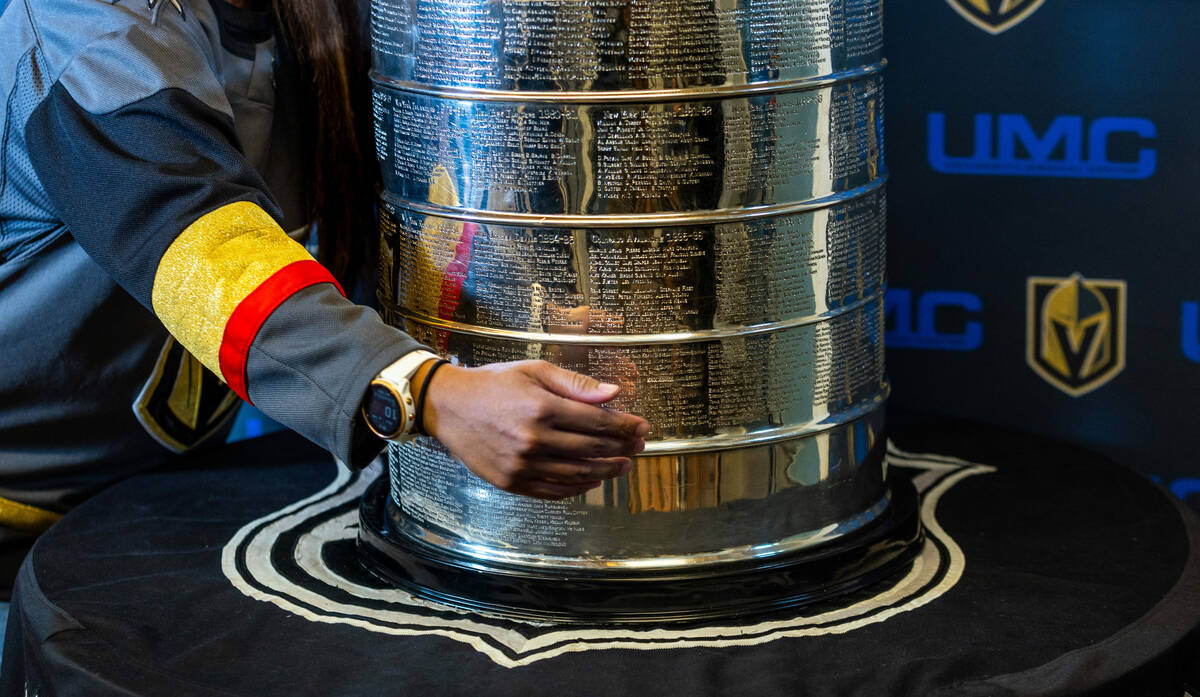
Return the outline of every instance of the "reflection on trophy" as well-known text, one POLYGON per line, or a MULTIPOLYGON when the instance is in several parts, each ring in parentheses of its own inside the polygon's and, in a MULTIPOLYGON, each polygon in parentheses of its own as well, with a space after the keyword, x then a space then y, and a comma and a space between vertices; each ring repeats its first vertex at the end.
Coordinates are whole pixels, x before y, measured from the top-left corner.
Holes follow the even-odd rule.
POLYGON ((381 299, 388 320, 468 366, 537 357, 623 387, 613 407, 642 415, 652 424, 645 451, 629 474, 572 500, 549 502, 509 495, 483 483, 430 439, 391 448, 389 474, 364 500, 360 550, 375 572, 425 598, 515 617, 587 622, 695 619, 804 603, 872 583, 908 563, 920 536, 912 490, 885 478, 883 309, 886 226, 880 0, 374 0, 373 15, 376 144, 386 189, 381 200, 381 299))

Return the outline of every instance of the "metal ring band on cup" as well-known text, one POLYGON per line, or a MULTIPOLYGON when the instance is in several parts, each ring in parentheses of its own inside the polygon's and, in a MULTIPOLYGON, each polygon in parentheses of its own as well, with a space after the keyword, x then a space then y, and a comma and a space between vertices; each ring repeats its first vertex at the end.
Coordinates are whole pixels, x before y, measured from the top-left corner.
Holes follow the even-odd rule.
POLYGON ((883 157, 884 93, 878 74, 811 90, 694 101, 571 105, 553 102, 474 102, 400 91, 378 82, 374 91, 377 146, 385 190, 408 207, 439 215, 489 213, 515 216, 509 222, 533 225, 570 225, 570 216, 596 216, 594 226, 628 225, 637 217, 645 224, 684 224, 786 214, 829 203, 870 190, 887 170, 883 157))
POLYGON ((422 544, 482 562, 497 562, 509 565, 547 569, 603 569, 615 571, 694 569, 717 565, 767 559, 828 543, 862 527, 882 515, 890 504, 890 496, 885 496, 863 511, 840 520, 835 524, 817 529, 800 532, 781 540, 685 554, 638 558, 610 558, 596 559, 515 552, 501 547, 466 543, 454 536, 440 534, 435 530, 414 525, 403 526, 402 531, 410 538, 422 544))
POLYGON ((468 101, 581 104, 599 104, 686 101, 755 96, 809 90, 857 80, 881 73, 888 66, 885 59, 876 63, 827 75, 777 81, 765 81, 717 86, 664 89, 646 89, 615 91, 517 91, 464 87, 441 86, 398 79, 376 71, 370 72, 370 79, 401 91, 427 96, 468 101))
POLYGON ((800 317, 777 322, 709 330, 647 334, 582 334, 522 331, 475 325, 429 317, 397 306, 390 309, 400 318, 426 327, 451 331, 455 333, 503 340, 586 346, 616 346, 671 345, 693 343, 752 336, 819 324, 878 302, 885 292, 880 288, 865 297, 820 315, 800 317))
POLYGON ((879 0, 792 0, 786 3, 767 3, 750 0, 709 0, 670 5, 636 0, 601 0, 581 4, 575 0, 540 0, 536 3, 495 0, 455 0, 452 5, 425 0, 374 0, 370 17, 374 68, 394 78, 425 85, 510 91, 620 91, 662 88, 708 88, 821 77, 877 63, 883 56, 883 19, 879 0))
POLYGON ((406 199, 386 189, 380 195, 383 200, 419 213, 467 222, 527 227, 552 227, 576 229, 597 228, 626 228, 736 223, 810 212, 860 198, 883 189, 890 175, 884 170, 879 177, 852 189, 804 201, 770 205, 698 211, 604 215, 598 214, 538 214, 453 207, 406 199))
POLYGON ((380 204, 381 253, 380 304, 405 316, 447 329, 519 331, 511 337, 537 340, 536 334, 588 335, 662 335, 661 342, 713 337, 732 330, 765 331, 834 316, 881 292, 884 285, 886 200, 882 187, 858 197, 795 214, 730 223, 673 227, 551 228, 472 223, 414 212, 385 197, 380 204), (463 286, 461 299, 449 304, 441 300, 447 263, 453 249, 455 274, 466 274, 475 280, 463 286), (602 321, 572 328, 557 323, 571 314, 602 321), (530 249, 538 249, 536 264, 528 255, 530 249))
POLYGON ((718 437, 735 442, 746 435, 783 431, 796 425, 835 420, 838 413, 875 400, 886 387, 882 352, 883 304, 878 298, 860 308, 822 322, 758 334, 684 343, 561 344, 460 333, 405 320, 401 326, 417 340, 469 365, 538 358, 603 381, 627 386, 610 405, 617 409, 640 414, 649 421, 648 446, 658 441, 718 437))
POLYGON ((672 568, 760 559, 822 544, 867 524, 887 508, 887 495, 881 473, 883 413, 876 407, 853 419, 801 437, 716 451, 638 456, 635 468, 652 468, 674 482, 672 488, 646 487, 657 478, 634 474, 612 480, 570 502, 533 502, 494 490, 464 471, 433 441, 422 439, 392 449, 389 456, 392 499, 405 516, 400 530, 409 537, 472 559, 535 567, 635 569, 672 568), (811 471, 779 466, 778 458, 820 449, 836 467, 814 458, 811 471), (579 537, 571 532, 581 527, 590 533, 579 537), (440 493, 430 499, 431 485, 440 493))

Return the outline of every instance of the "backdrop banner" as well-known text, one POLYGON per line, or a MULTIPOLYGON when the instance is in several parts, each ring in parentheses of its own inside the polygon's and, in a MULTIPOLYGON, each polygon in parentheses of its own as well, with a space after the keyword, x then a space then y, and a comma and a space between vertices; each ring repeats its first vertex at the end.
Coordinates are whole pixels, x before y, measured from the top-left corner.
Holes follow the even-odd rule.
POLYGON ((924 0, 920 2, 885 2, 889 145, 889 292, 886 299, 888 363, 894 386, 892 405, 1046 434, 1089 447, 1159 480, 1200 508, 1200 467, 1190 435, 1200 420, 1200 280, 1196 272, 1195 172, 1200 142, 1193 120, 1200 97, 1191 68, 1200 57, 1200 5, 1186 0, 924 0))

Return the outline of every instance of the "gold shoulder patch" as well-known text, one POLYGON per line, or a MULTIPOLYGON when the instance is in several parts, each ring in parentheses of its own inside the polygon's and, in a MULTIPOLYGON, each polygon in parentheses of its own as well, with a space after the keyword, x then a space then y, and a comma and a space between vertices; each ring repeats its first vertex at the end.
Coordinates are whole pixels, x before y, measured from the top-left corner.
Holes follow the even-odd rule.
POLYGON ((241 401, 224 382, 206 368, 173 338, 169 336, 161 351, 151 376, 134 401, 133 410, 140 423, 151 436, 166 448, 178 453, 186 451, 206 441, 219 431, 237 411, 241 401))

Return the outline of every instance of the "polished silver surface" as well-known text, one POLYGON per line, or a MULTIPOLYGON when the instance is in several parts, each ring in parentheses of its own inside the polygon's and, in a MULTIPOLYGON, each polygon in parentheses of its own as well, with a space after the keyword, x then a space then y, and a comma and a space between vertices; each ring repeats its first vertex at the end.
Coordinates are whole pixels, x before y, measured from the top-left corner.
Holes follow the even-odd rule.
POLYGON ((373 0, 371 18, 375 71, 394 80, 415 84, 479 90, 573 92, 663 90, 747 85, 833 75, 882 61, 882 0, 373 0))
POLYGON ((400 530, 414 539, 485 562, 494 561, 539 567, 638 569, 668 569, 765 558, 831 541, 872 521, 888 504, 878 456, 882 435, 882 414, 877 409, 856 421, 803 437, 755 447, 700 453, 672 453, 639 458, 635 471, 572 500, 542 501, 498 491, 469 472, 429 438, 394 448, 389 458, 394 500, 404 515, 400 530))
POLYGON ((610 406, 644 416, 650 423, 649 439, 723 438, 708 447, 728 447, 728 435, 766 437, 779 431, 835 419, 840 411, 854 409, 864 403, 877 404, 887 388, 884 376, 882 302, 878 299, 819 323, 777 331, 705 341, 604 345, 534 342, 473 335, 406 321, 397 323, 420 341, 471 366, 537 357, 624 388, 610 406))
POLYGON ((616 341, 625 343, 674 342, 762 332, 821 321, 880 294, 884 285, 886 197, 878 190, 848 201, 804 213, 731 223, 662 227, 590 228, 543 228, 464 221, 418 213, 386 198, 381 203, 381 258, 380 301, 408 319, 463 332, 537 340, 548 335, 556 342, 616 341))
POLYGON ((449 211, 479 211, 545 215, 639 215, 678 212, 711 212, 727 218, 757 207, 799 204, 868 186, 883 175, 883 95, 881 74, 871 75, 814 89, 725 98, 643 103, 570 104, 557 101, 527 101, 491 102, 417 94, 377 81, 373 101, 377 152, 386 189, 401 200, 449 211))
POLYGON ((391 486, 401 532, 416 542, 477 562, 557 569, 671 569, 767 558, 833 541, 879 518, 889 505, 881 448, 887 384, 883 356, 886 214, 880 2, 872 0, 373 0, 375 146, 383 171, 379 297, 386 320, 468 366, 536 357, 623 386, 612 407, 640 414, 651 423, 646 449, 630 474, 575 499, 550 503, 506 494, 485 484, 428 439, 391 449, 391 486))

